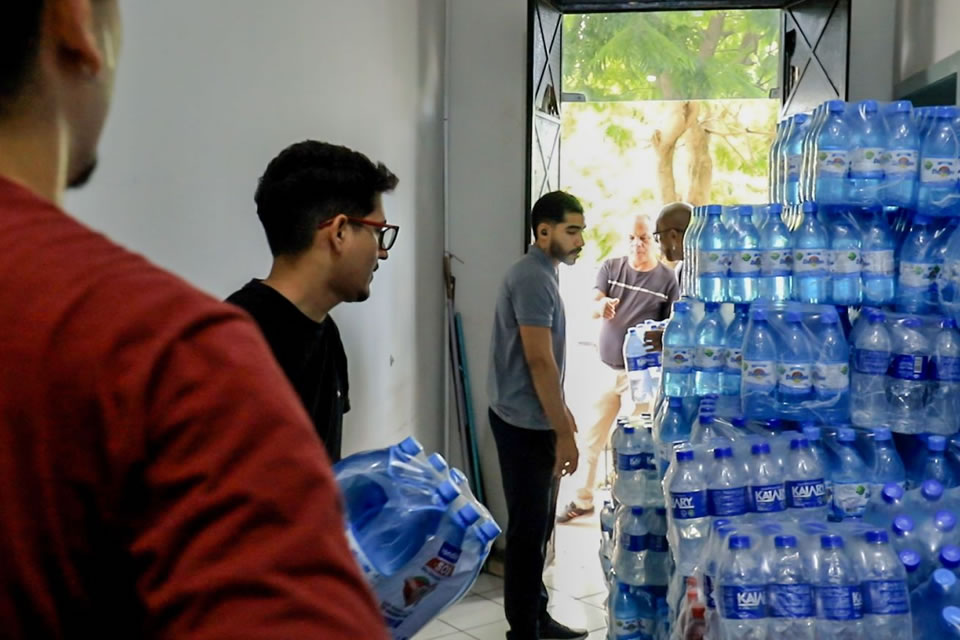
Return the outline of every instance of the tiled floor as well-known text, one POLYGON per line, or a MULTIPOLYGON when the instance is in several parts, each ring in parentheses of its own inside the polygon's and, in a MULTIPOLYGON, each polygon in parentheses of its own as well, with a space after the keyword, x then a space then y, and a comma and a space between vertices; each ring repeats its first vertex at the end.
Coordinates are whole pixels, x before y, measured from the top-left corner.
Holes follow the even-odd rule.
MULTIPOLYGON (((604 602, 606 590, 598 558, 599 520, 595 515, 589 519, 575 521, 557 528, 555 564, 545 572, 544 581, 550 591, 549 611, 559 621, 572 627, 585 628, 590 631, 589 640, 604 640, 606 633, 604 602)), ((414 640, 504 640, 508 626, 504 617, 502 579, 485 574, 480 577, 469 595, 442 614, 415 636, 414 640)))

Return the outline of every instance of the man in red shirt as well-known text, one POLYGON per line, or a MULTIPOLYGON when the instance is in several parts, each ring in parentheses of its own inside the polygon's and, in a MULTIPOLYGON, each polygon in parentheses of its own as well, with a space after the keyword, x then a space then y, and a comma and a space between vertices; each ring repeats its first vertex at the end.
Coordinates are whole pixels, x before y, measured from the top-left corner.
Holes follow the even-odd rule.
POLYGON ((325 453, 302 407, 250 319, 235 308, 218 302, 76 222, 59 208, 65 187, 83 183, 94 170, 96 145, 108 108, 120 39, 117 0, 17 0, 0 8, 0 300, 0 615, 3 638, 321 639, 325 640, 386 639, 381 617, 347 547, 337 489, 325 453))

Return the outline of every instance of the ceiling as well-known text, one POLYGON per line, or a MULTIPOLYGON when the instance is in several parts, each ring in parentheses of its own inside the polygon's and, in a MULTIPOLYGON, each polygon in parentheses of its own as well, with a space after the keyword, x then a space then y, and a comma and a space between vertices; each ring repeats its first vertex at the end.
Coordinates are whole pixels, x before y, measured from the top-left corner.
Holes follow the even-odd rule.
POLYGON ((798 0, 551 0, 563 13, 582 13, 624 11, 648 11, 693 10, 742 9, 757 9, 780 8, 797 3, 798 0))

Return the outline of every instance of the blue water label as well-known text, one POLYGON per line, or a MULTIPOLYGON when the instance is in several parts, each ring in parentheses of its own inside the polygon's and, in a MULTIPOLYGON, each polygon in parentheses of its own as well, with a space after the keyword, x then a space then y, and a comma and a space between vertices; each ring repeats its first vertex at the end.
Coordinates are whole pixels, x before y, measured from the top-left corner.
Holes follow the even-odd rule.
POLYGON ((826 275, 829 264, 829 250, 824 249, 795 249, 793 254, 794 258, 793 263, 793 274, 799 276, 807 276, 809 277, 826 275))
POLYGON ((708 513, 707 490, 691 492, 670 492, 672 502, 673 516, 676 519, 690 519, 706 517, 708 513))
POLYGON ((814 616, 815 612, 812 586, 807 584, 768 584, 767 601, 771 617, 788 618, 809 618, 814 616))
POLYGON ((931 378, 941 382, 960 382, 960 358, 948 356, 935 356, 930 359, 931 374, 931 378))
POLYGON ((768 360, 754 360, 742 359, 742 378, 743 384, 747 393, 753 393, 769 391, 776 387, 776 379, 775 362, 768 360))
POLYGON ((783 484, 775 484, 756 486, 750 488, 754 511, 758 513, 769 513, 782 511, 786 509, 785 496, 785 488, 783 484))
POLYGON ((686 347, 673 347, 665 346, 663 354, 663 368, 665 372, 679 374, 692 372, 695 349, 686 347))
POLYGON ((647 534, 635 535, 627 533, 621 533, 620 539, 620 543, 623 549, 633 552, 638 552, 646 550, 647 546, 647 534))
POLYGON ((711 516, 735 516, 744 514, 747 510, 747 496, 746 487, 739 487, 737 488, 715 489, 708 489, 708 511, 711 516))
POLYGON ((928 371, 927 364, 929 356, 916 354, 894 354, 888 373, 892 377, 899 379, 913 381, 921 381, 926 379, 928 371))
POLYGON ((761 252, 761 273, 765 276, 788 276, 792 274, 793 262, 793 255, 789 248, 768 250, 761 252))
POLYGON ((628 357, 625 359, 625 363, 627 371, 642 371, 645 367, 647 361, 645 355, 643 356, 628 357))
POLYGON ((778 363, 777 368, 778 384, 781 394, 786 395, 804 395, 810 392, 813 382, 813 363, 778 363))
POLYGON ((653 631, 655 627, 655 622, 648 618, 634 617, 614 617, 613 622, 613 633, 612 638, 619 640, 653 640, 653 631))
POLYGON ((890 354, 887 352, 864 349, 855 349, 854 354, 854 369, 856 372, 870 375, 886 375, 890 364, 890 354))
POLYGON ((862 583, 864 605, 866 613, 876 615, 901 615, 910 613, 909 595, 906 582, 902 580, 869 580, 862 583))
POLYGON ((460 548, 448 542, 444 542, 438 553, 438 557, 448 562, 456 564, 460 558, 461 552, 462 552, 460 548))
POLYGON ((742 349, 736 348, 727 348, 726 353, 724 369, 727 372, 739 375, 742 369, 742 349))
POLYGON ((652 351, 645 355, 647 368, 660 368, 662 365, 662 356, 661 352, 657 351, 652 351))
POLYGON ((822 585, 815 588, 820 616, 828 620, 847 621, 860 619, 863 615, 862 604, 862 595, 859 586, 844 586, 822 585))
POLYGON ((722 616, 727 619, 750 620, 766 618, 766 592, 765 585, 728 585, 721 588, 722 616))
POLYGON ((633 453, 634 454, 617 453, 617 471, 629 471, 652 470, 656 468, 655 463, 654 454, 649 452, 633 453))
POLYGON ((819 479, 788 481, 786 484, 785 490, 788 507, 792 509, 799 509, 824 507, 827 503, 827 492, 824 480, 820 477, 819 479))
POLYGON ((648 534, 646 545, 648 550, 655 553, 660 552, 665 552, 669 551, 668 539, 663 535, 648 534))
POLYGON ((721 346, 701 346, 697 348, 694 361, 694 369, 698 371, 719 371, 724 367, 725 349, 721 346))

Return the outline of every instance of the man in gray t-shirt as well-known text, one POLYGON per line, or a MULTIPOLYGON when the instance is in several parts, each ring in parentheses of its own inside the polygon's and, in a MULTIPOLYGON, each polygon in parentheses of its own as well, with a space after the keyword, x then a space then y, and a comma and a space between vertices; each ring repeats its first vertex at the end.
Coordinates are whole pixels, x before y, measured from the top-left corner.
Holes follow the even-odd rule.
MULTIPOLYGON (((595 405, 596 421, 587 433, 584 444, 585 475, 583 484, 577 491, 576 498, 556 515, 558 522, 563 523, 594 511, 593 498, 599 455, 603 451, 615 419, 621 410, 621 395, 629 389, 624 363, 622 348, 627 330, 647 319, 662 320, 669 316, 672 304, 679 296, 679 288, 674 271, 658 261, 650 223, 645 216, 639 215, 634 220, 629 236, 630 250, 627 255, 606 260, 599 270, 594 290, 596 301, 594 317, 602 318, 599 340, 599 356, 605 367, 606 378, 602 383, 602 392, 595 405)), ((635 413, 643 408, 635 406, 635 413)))
POLYGON ((554 620, 547 611, 548 593, 542 581, 546 547, 553 529, 559 477, 576 471, 578 460, 575 422, 563 398, 562 384, 565 361, 565 314, 558 286, 558 263, 574 264, 583 245, 583 208, 573 195, 555 191, 539 198, 531 213, 534 242, 527 254, 510 268, 498 293, 492 337, 488 383, 489 418, 497 449, 508 512, 505 565, 504 600, 505 615, 510 627, 507 640, 586 638, 588 632, 569 628, 554 620))

